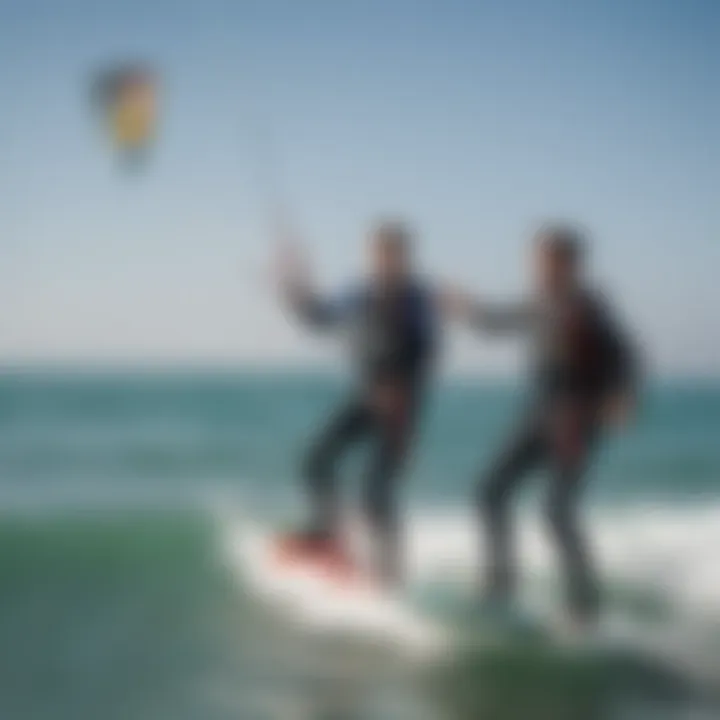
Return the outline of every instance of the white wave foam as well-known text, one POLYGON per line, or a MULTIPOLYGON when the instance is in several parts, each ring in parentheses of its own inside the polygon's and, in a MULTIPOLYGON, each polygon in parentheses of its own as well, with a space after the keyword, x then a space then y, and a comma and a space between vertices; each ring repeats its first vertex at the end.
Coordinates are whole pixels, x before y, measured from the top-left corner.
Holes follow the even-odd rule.
MULTIPOLYGON (((597 510, 587 517, 587 530, 592 548, 605 580, 625 582, 633 586, 653 588, 682 608, 720 618, 720 503, 698 507, 645 506, 622 509, 597 510)), ((483 539, 472 512, 453 511, 444 513, 412 513, 407 524, 407 550, 410 573, 414 581, 425 582, 442 579, 463 582, 476 578, 483 551, 483 539)), ((541 519, 531 512, 524 512, 515 518, 518 556, 526 580, 555 573, 556 555, 551 536, 541 519)))
MULTIPOLYGON (((689 647, 705 646, 701 653, 717 659, 716 633, 720 628, 720 503, 698 507, 649 506, 617 509, 595 509, 587 518, 588 532, 604 583, 639 589, 639 597, 662 597, 662 604, 678 611, 671 625, 661 629, 682 631, 689 647), (690 643, 690 633, 698 638, 690 643)), ((329 592, 327 583, 308 574, 275 573, 267 562, 267 544, 270 531, 238 516, 237 509, 225 504, 220 510, 223 550, 233 572, 248 578, 251 586, 264 598, 308 628, 354 635, 398 647, 416 657, 435 657, 449 648, 453 628, 425 615, 406 600, 384 596, 364 596, 329 592)), ((447 592, 464 596, 477 577, 483 552, 481 531, 471 510, 415 511, 407 517, 405 542, 409 581, 414 588, 445 588, 440 594, 441 600, 447 592)), ((547 617, 559 611, 557 594, 548 580, 557 576, 557 559, 550 532, 537 514, 523 511, 514 519, 522 581, 520 592, 524 606, 547 617)), ((648 633, 656 641, 658 627, 648 633)), ((452 623, 451 617, 440 614, 452 623)))
MULTIPOLYGON (((410 586, 423 592, 425 588, 439 589, 440 613, 424 614, 408 600, 328 592, 328 584, 309 575, 275 573, 267 560, 267 543, 271 531, 252 521, 244 521, 226 504, 220 510, 223 550, 233 572, 248 579, 251 587, 263 598, 302 625, 316 631, 349 634, 366 641, 392 645, 415 659, 433 659, 446 656, 460 639, 452 608, 461 609, 452 598, 471 598, 483 551, 481 533, 471 511, 411 511, 406 524, 406 554, 410 586)), ((643 590, 637 597, 657 597, 678 612, 653 619, 624 606, 613 609, 612 600, 597 641, 625 646, 663 658, 704 682, 718 683, 720 621, 720 503, 700 507, 649 506, 618 509, 596 509, 587 517, 588 531, 604 583, 643 590)), ((547 581, 557 575, 555 549, 548 529, 536 514, 522 511, 516 518, 518 555, 522 568, 521 601, 530 611, 550 620, 559 610, 554 584, 547 581)), ((472 642, 482 642, 481 634, 472 638, 472 642)))

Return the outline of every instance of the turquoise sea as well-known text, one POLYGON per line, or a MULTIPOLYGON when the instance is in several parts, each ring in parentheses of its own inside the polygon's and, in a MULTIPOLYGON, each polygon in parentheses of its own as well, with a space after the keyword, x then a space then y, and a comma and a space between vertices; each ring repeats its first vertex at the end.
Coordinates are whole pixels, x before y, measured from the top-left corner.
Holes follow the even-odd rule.
MULTIPOLYGON (((270 527, 303 518, 296 466, 304 445, 343 390, 343 381, 322 375, 198 372, 6 372, 0 376, 0 719, 5 720, 477 720, 711 719, 720 717, 720 383, 677 380, 648 388, 635 426, 607 441, 587 485, 585 513, 604 579, 607 614, 626 640, 622 645, 564 649, 530 638, 509 638, 506 643, 486 644, 473 622, 473 592, 479 549, 470 500, 475 478, 512 419, 523 392, 510 381, 447 381, 431 397, 418 451, 402 485, 412 604, 466 639, 430 663, 413 661, 391 643, 339 639, 292 623, 269 608, 251 590, 227 552, 245 519, 270 527)), ((528 609, 560 608, 554 560, 542 523, 542 477, 529 484, 517 516, 524 569, 522 598, 528 609)), ((362 468, 359 455, 347 464, 348 504, 362 468)))

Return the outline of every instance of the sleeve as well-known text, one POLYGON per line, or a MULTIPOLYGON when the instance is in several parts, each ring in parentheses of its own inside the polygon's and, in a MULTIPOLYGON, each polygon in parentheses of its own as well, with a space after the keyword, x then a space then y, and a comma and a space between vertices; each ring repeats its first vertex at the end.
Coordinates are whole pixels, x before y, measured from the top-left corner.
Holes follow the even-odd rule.
POLYGON ((512 303, 505 303, 501 304, 480 302, 475 305, 470 318, 470 326, 479 331, 497 333, 528 330, 535 323, 536 307, 531 301, 523 300, 512 303))
POLYGON ((361 291, 357 289, 348 289, 333 296, 323 297, 311 291, 296 291, 290 294, 290 304, 293 310, 305 324, 317 329, 331 329, 344 323, 355 310, 361 297, 361 291))

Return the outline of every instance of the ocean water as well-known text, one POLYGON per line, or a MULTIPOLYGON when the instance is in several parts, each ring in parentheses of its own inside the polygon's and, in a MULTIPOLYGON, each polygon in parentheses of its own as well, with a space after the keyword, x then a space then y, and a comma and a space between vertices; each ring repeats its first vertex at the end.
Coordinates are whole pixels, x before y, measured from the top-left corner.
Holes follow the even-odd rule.
MULTIPOLYGON (((418 450, 402 486, 409 582, 407 605, 447 631, 448 646, 432 659, 416 657, 398 641, 341 637, 304 626, 270 608, 248 583, 236 553, 247 524, 267 528, 303 519, 296 467, 305 444, 344 389, 342 381, 318 375, 38 373, 7 372, 0 377, 0 719, 5 720, 209 720, 231 718, 246 720, 437 720, 712 719, 720 714, 720 384, 677 382, 648 388, 636 425, 606 442, 587 482, 584 511, 602 574, 609 642, 564 648, 530 634, 490 643, 475 612, 474 589, 480 546, 470 498, 477 475, 512 419, 522 393, 513 383, 447 382, 431 396, 418 450)), ((528 610, 550 617, 560 611, 560 587, 542 515, 543 477, 531 477, 516 516, 523 570, 521 601, 528 610)), ((358 453, 344 467, 349 507, 363 469, 358 453)))

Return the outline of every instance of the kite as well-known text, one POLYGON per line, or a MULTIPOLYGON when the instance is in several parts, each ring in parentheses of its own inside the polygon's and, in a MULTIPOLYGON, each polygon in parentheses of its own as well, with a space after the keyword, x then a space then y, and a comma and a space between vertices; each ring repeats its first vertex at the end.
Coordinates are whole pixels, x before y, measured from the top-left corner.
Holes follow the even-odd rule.
POLYGON ((157 82, 153 73, 145 67, 138 65, 126 65, 103 71, 94 79, 92 87, 92 101, 101 116, 110 140, 122 159, 130 164, 134 164, 144 159, 156 135, 158 96, 157 82))

